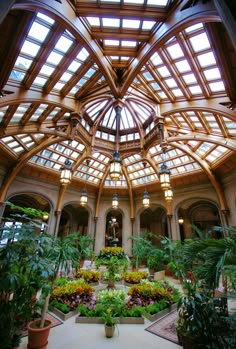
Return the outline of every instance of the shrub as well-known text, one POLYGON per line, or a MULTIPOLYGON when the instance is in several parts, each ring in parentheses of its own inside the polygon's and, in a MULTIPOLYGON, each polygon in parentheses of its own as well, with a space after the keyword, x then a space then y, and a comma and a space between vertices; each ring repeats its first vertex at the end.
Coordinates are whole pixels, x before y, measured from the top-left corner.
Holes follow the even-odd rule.
POLYGON ((77 274, 76 277, 77 278, 83 278, 86 282, 90 283, 94 282, 98 282, 100 278, 100 272, 96 271, 88 270, 84 270, 80 269, 77 274))
POLYGON ((56 299, 59 303, 66 304, 71 309, 69 310, 74 310, 80 303, 85 302, 90 300, 93 294, 94 290, 93 288, 82 280, 77 280, 66 283, 64 286, 54 288, 52 295, 52 301, 56 299))
POLYGON ((124 279, 127 283, 136 284, 140 283, 141 280, 147 278, 148 276, 147 272, 144 272, 139 271, 135 272, 125 272, 123 275, 124 279))

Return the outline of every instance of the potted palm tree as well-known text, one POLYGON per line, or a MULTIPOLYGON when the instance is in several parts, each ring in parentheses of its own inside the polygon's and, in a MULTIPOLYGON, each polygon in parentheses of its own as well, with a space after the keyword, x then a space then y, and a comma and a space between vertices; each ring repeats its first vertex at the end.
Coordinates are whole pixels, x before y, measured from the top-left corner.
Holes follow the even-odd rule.
POLYGON ((47 340, 49 333, 50 329, 50 325, 46 319, 46 314, 48 310, 49 301, 50 301, 51 292, 54 288, 56 279, 59 273, 59 270, 63 269, 66 273, 70 273, 72 266, 76 267, 76 264, 79 263, 79 251, 77 246, 78 240, 78 233, 73 233, 68 235, 63 239, 59 237, 54 237, 51 241, 50 248, 47 249, 46 254, 48 259, 51 263, 52 267, 51 272, 48 279, 50 286, 47 290, 46 296, 44 300, 44 304, 40 320, 34 320, 28 324, 28 348, 34 348, 34 349, 43 347, 47 344, 47 340), (48 334, 44 337, 45 332, 48 334))
POLYGON ((50 260, 44 255, 44 251, 50 246, 51 239, 43 234, 39 234, 41 225, 41 219, 44 213, 43 211, 27 208, 22 208, 9 203, 5 203, 13 210, 9 217, 2 220, 2 224, 0 230, 0 328, 0 338, 1 348, 6 349, 14 347, 18 345, 20 341, 22 332, 28 321, 34 317, 38 309, 37 307, 36 294, 42 288, 51 272, 51 267, 50 260))
POLYGON ((227 301, 228 297, 235 297, 236 291, 235 285, 236 265, 236 230, 232 228, 215 227, 215 230, 222 230, 227 231, 227 236, 217 239, 207 237, 203 239, 201 238, 196 238, 184 247, 183 253, 187 263, 194 265, 193 272, 199 279, 196 284, 193 279, 187 286, 187 294, 180 299, 179 306, 179 317, 177 329, 180 334, 184 348, 196 348, 210 340, 212 348, 234 348, 236 344, 235 327, 236 329, 236 316, 235 309, 231 309, 231 313, 228 312, 227 301), (222 276, 226 279, 224 294, 219 295, 217 291, 222 276), (187 346, 191 338, 195 341, 187 346))

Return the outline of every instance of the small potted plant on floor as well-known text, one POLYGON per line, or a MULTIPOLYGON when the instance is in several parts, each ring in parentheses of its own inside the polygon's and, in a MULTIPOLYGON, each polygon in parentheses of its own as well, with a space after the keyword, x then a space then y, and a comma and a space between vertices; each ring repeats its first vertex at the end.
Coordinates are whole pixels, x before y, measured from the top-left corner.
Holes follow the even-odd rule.
POLYGON ((105 330, 105 334, 107 338, 109 338, 113 337, 115 331, 115 327, 118 322, 118 318, 116 315, 116 313, 113 308, 110 307, 105 310, 102 315, 101 318, 103 321, 105 330))

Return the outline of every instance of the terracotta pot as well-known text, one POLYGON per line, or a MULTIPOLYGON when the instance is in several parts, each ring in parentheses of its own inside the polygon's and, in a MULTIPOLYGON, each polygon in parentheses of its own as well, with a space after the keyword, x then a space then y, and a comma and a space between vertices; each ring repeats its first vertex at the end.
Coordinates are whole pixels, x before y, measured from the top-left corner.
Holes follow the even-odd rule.
POLYGON ((115 330, 115 326, 109 326, 105 325, 105 334, 107 338, 112 338, 114 334, 115 330))
POLYGON ((51 327, 52 327, 52 321, 48 320, 45 321, 45 327, 41 328, 39 328, 40 322, 40 320, 34 320, 29 323, 27 327, 28 329, 28 349, 46 349, 48 343, 48 339, 51 327))

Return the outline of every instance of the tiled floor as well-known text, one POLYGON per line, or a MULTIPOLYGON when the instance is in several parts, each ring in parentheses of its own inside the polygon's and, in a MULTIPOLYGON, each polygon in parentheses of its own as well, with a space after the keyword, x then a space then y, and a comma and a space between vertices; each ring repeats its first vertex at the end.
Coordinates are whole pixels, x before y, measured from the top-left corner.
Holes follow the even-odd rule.
MULTIPOLYGON (((104 349, 108 348, 111 349, 163 349, 180 349, 182 347, 144 330, 152 323, 149 320, 145 319, 145 324, 129 325, 118 324, 115 334, 113 338, 106 338, 104 332, 104 324, 85 324, 75 323, 75 317, 72 317, 62 324, 51 329, 47 349, 104 349)), ((19 348, 20 349, 27 349, 27 337, 24 337, 19 348)), ((179 287, 178 282, 175 281, 177 287, 179 287)))

